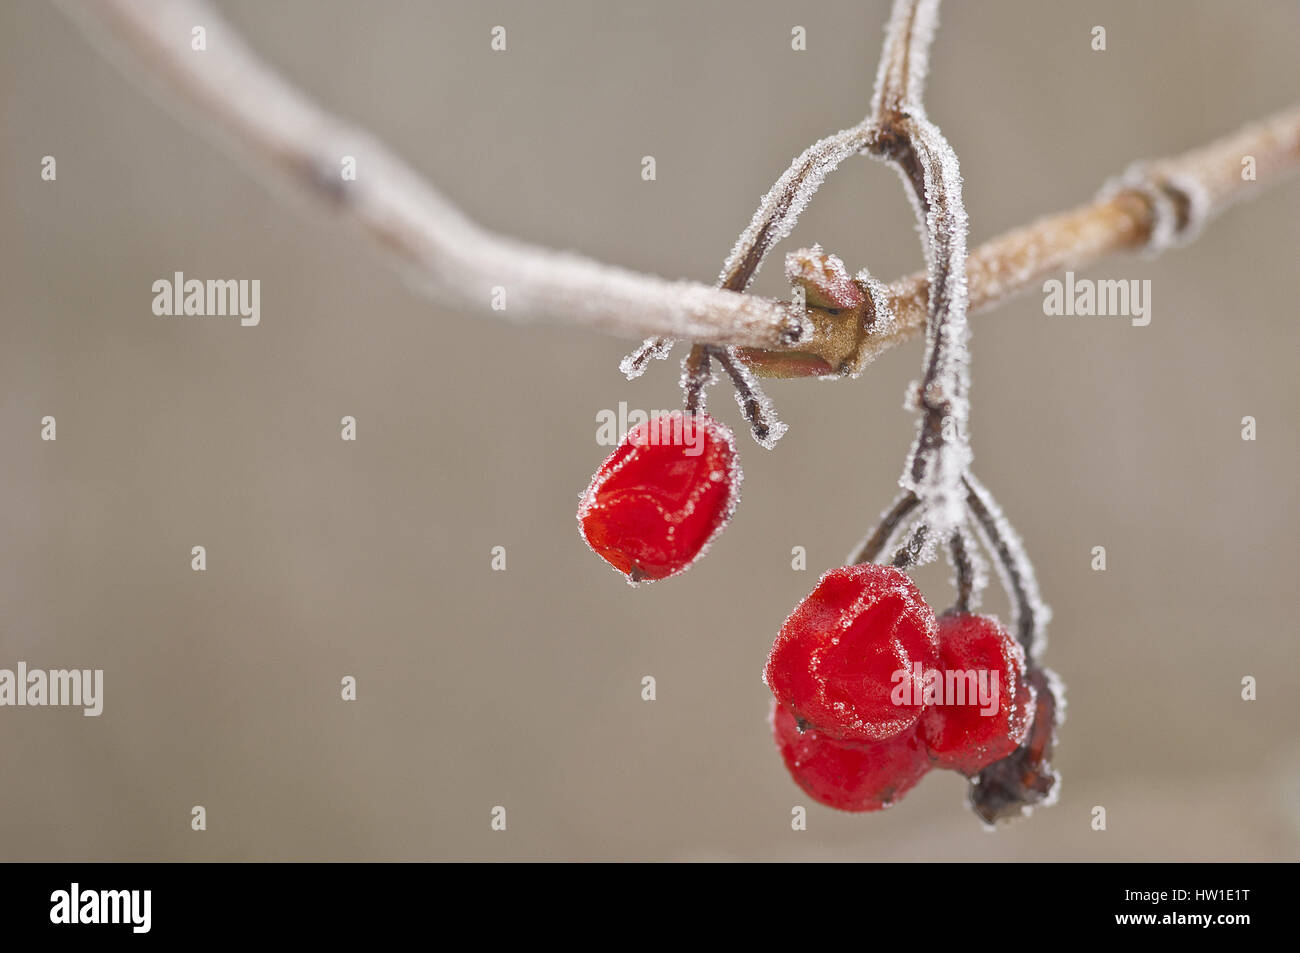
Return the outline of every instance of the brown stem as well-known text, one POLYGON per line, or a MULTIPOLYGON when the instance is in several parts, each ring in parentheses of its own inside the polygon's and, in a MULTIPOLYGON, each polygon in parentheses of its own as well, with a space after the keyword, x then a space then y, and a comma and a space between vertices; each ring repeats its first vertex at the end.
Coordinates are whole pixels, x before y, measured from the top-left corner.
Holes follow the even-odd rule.
MULTIPOLYGON (((1149 245, 1159 213, 1151 188, 1123 188, 1106 192, 1088 203, 1009 231, 978 246, 967 257, 969 313, 985 312, 1067 270, 1080 271, 1112 254, 1134 250, 1161 251, 1167 245, 1149 245)), ((1154 182, 1195 183, 1206 201, 1196 224, 1203 225, 1224 210, 1245 199, 1261 195, 1300 170, 1300 106, 1295 106, 1180 156, 1145 164, 1154 182), (1254 161, 1255 179, 1243 178, 1242 159, 1249 155, 1254 161)), ((924 270, 898 279, 886 286, 895 321, 866 335, 845 334, 842 328, 856 328, 862 317, 848 311, 834 316, 809 308, 819 330, 809 342, 789 348, 741 348, 741 355, 760 377, 803 377, 800 369, 816 360, 820 374, 857 374, 878 356, 916 336, 924 327, 929 305, 929 275, 924 270)))
POLYGON ((896 0, 888 31, 875 97, 875 119, 879 132, 870 145, 872 154, 894 166, 910 189, 925 248, 928 267, 927 354, 917 398, 921 413, 917 436, 905 472, 905 485, 920 496, 928 518, 944 536, 961 522, 960 479, 970 462, 967 428, 967 342, 966 217, 957 157, 938 128, 926 118, 921 96, 929 46, 932 39, 939 0, 896 0))
POLYGON ((681 382, 684 392, 684 407, 687 413, 700 414, 705 411, 707 385, 712 381, 711 358, 712 349, 708 345, 694 344, 683 360, 681 382))
POLYGON ((950 538, 949 551, 956 574, 957 590, 957 598, 953 608, 960 613, 970 612, 975 583, 975 572, 971 554, 967 547, 967 539, 963 531, 959 530, 954 532, 950 538))
POLYGON ((990 493, 972 475, 968 474, 963 481, 967 494, 966 503, 989 550, 995 557, 1004 585, 1012 602, 1014 635, 1025 650, 1027 659, 1032 663, 1042 651, 1045 627, 1051 613, 1041 599, 1032 563, 1028 560, 1018 535, 1005 517, 990 493))
POLYGON ((865 538, 848 558, 847 565, 853 565, 875 562, 883 551, 901 524, 919 505, 919 498, 912 491, 904 491, 884 515, 872 533, 865 538))
POLYGON ((750 424, 754 438, 761 445, 768 446, 784 432, 785 427, 777 418, 769 402, 758 386, 752 374, 737 358, 732 348, 720 348, 713 351, 720 365, 732 381, 742 413, 750 424))
MULTIPOLYGON (((633 338, 650 335, 748 347, 740 356, 761 376, 795 377, 856 372, 881 353, 915 336, 924 325, 928 298, 925 272, 900 278, 888 287, 895 322, 868 335, 829 333, 855 315, 822 315, 827 333, 805 341, 812 324, 783 301, 631 272, 571 254, 561 254, 488 232, 472 222, 367 131, 346 124, 303 95, 266 64, 211 5, 195 0, 87 0, 59 4, 94 39, 109 38, 108 51, 135 76, 143 76, 191 109, 202 128, 245 154, 258 170, 276 172, 319 205, 356 224, 389 261, 412 271, 414 288, 460 310, 523 321, 548 321, 633 338), (367 151, 367 175, 342 187, 325 169, 337 170, 339 157, 362 144, 367 151), (209 49, 200 57, 176 40, 198 22, 208 27, 209 49), (490 289, 497 284, 509 288, 509 311, 490 311, 490 289), (843 339, 862 343, 845 351, 843 339)), ((1005 234, 974 251, 967 264, 972 311, 984 310, 1062 270, 1080 270, 1105 255, 1145 245, 1155 215, 1148 193, 1126 190, 1005 234)), ((1177 158, 1150 164, 1162 176, 1199 182, 1210 202, 1206 219, 1244 197, 1260 195, 1300 167, 1300 105, 1177 158), (1243 179, 1241 161, 1246 155, 1255 159, 1255 179, 1243 179)))
POLYGON ((900 569, 908 569, 919 563, 929 537, 930 527, 924 521, 916 526, 905 541, 894 553, 889 564, 900 569))

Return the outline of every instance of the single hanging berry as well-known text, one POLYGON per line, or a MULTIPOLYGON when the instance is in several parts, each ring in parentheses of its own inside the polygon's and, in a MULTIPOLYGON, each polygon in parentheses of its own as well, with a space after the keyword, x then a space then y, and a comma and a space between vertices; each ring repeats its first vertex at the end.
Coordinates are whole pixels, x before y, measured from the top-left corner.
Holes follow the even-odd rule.
POLYGON ((633 428, 597 472, 581 497, 577 515, 583 538, 594 551, 634 583, 661 579, 683 571, 706 550, 707 546, 728 522, 738 502, 741 476, 732 431, 709 416, 672 411, 633 428))
POLYGON ((920 722, 920 735, 938 766, 971 775, 1015 751, 1028 734, 1036 702, 1035 693, 1026 681, 1024 652, 1008 632, 992 617, 950 611, 939 618, 940 662, 942 681, 941 703, 928 706, 920 722))
POLYGON ((861 812, 879 810, 890 806, 910 790, 931 767, 929 756, 913 729, 885 742, 873 743, 840 742, 827 737, 815 729, 800 731, 796 718, 788 708, 774 701, 771 717, 775 742, 790 773, 799 786, 820 803, 840 810, 861 812))
POLYGON ((938 658, 938 632, 934 614, 908 576, 897 568, 865 564, 829 570, 784 623, 775 641, 764 672, 764 680, 778 701, 798 717, 831 739, 872 742, 886 741, 914 727, 922 715, 925 671, 935 668, 938 658))

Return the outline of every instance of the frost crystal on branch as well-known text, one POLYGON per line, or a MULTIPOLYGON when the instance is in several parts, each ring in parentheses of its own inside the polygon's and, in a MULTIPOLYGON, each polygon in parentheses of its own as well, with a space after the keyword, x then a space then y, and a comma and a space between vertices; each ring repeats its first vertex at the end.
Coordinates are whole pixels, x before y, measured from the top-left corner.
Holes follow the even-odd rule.
POLYGON ((968 492, 967 502, 974 519, 975 528, 987 550, 993 555, 1003 587, 1011 597, 1013 612, 1013 630, 1030 660, 1036 660, 1046 645, 1046 626, 1051 617, 1051 611, 1041 598, 1034 570, 1020 537, 1005 516, 993 495, 969 472, 963 480, 968 492))
POLYGON ((759 386, 751 371, 738 358, 733 347, 718 352, 719 362, 732 381, 736 400, 741 412, 751 424, 751 431, 755 440, 766 449, 772 449, 788 428, 777 416, 771 401, 759 386))
POLYGON ((748 227, 742 232, 723 266, 718 279, 721 287, 742 290, 748 287, 771 247, 788 236, 797 224, 798 218, 827 176, 846 158, 865 149, 869 143, 870 132, 865 121, 818 141, 802 153, 762 199, 748 227))
POLYGON ((924 86, 929 64, 929 51, 938 23, 939 0, 900 0, 894 5, 886 31, 887 37, 876 79, 872 107, 873 115, 878 118, 889 113, 897 113, 908 107, 919 107, 923 100, 924 86))
POLYGON ((680 383, 684 393, 684 406, 689 413, 704 414, 707 409, 707 388, 717 382, 717 375, 711 369, 711 350, 705 346, 695 344, 683 359, 680 383))
MULTIPOLYGON (((745 291, 773 245, 791 233, 801 213, 825 179, 846 157, 865 149, 871 134, 865 121, 815 143, 802 153, 764 196, 749 225, 738 238, 719 275, 719 287, 726 290, 745 291)), ((772 404, 734 347, 710 347, 735 385, 737 402, 749 423, 756 442, 770 450, 788 429, 776 416, 772 404)), ((631 380, 643 374, 651 359, 666 357, 674 342, 664 337, 650 338, 620 362, 620 370, 631 380)), ((696 377, 684 370, 689 410, 693 404, 703 405, 703 386, 696 377)), ((787 343, 798 344, 810 332, 807 323, 791 323, 787 343)), ((844 266, 836 260, 841 272, 844 266)))
POLYGON ((1123 191, 1135 191, 1145 198, 1151 210, 1151 228, 1142 252, 1146 258, 1155 257, 1172 247, 1188 243, 1197 237, 1210 217, 1213 204, 1208 189, 1196 177, 1177 170, 1163 169, 1157 164, 1134 162, 1120 175, 1106 182, 1098 194, 1099 199, 1108 199, 1123 191))
POLYGON ((889 508, 880 516, 876 528, 866 536, 846 559, 846 566, 869 562, 876 562, 882 553, 896 546, 898 538, 907 527, 907 517, 920 505, 916 495, 910 491, 904 491, 897 496, 889 508))
MULTIPOLYGON (((1063 708, 1060 682, 1034 662, 1042 646, 1048 611, 1039 596, 1033 569, 1019 539, 989 493, 970 475, 967 247, 967 224, 958 159, 937 127, 927 119, 921 100, 928 50, 936 26, 937 0, 896 0, 875 91, 871 154, 897 169, 916 211, 927 268, 926 356, 921 380, 911 386, 905 405, 918 414, 917 432, 900 482, 903 492, 851 557, 851 561, 887 559, 890 565, 906 570, 932 560, 942 545, 952 565, 956 612, 967 613, 978 606, 988 570, 970 528, 994 560, 1004 587, 1013 602, 1015 639, 1026 657, 1027 705, 1033 705, 1029 732, 1013 753, 983 767, 969 784, 971 808, 988 824, 1055 799, 1060 781, 1048 762, 1063 708)), ((836 288, 837 271, 803 267, 805 283, 836 288)), ((1183 228, 1211 205, 1188 194, 1182 202, 1183 228)), ((1167 207, 1179 210, 1168 177, 1151 189, 1167 207)), ((858 282, 876 304, 883 294, 864 273, 858 282)))
MULTIPOLYGON (((863 152, 869 145, 876 130, 866 120, 818 141, 798 156, 762 199, 750 223, 737 239, 719 274, 718 285, 724 290, 743 291, 748 287, 771 248, 790 234, 802 213, 829 173, 850 155, 863 152)), ((725 347, 725 360, 720 349, 714 350, 737 389, 737 400, 751 427, 755 440, 770 450, 787 428, 776 418, 770 402, 752 374, 740 359, 734 347, 725 347)), ((649 339, 620 362, 620 369, 630 380, 640 376, 652 358, 665 357, 674 342, 666 338, 658 337, 649 339)), ((809 327, 805 322, 790 326, 787 343, 794 346, 809 335, 809 327)))
MULTIPOLYGON (((870 330, 873 335, 886 335, 893 332, 897 323, 897 317, 892 306, 892 301, 888 287, 883 282, 876 278, 864 266, 855 276, 855 281, 866 290, 872 303, 873 318, 870 330)), ((860 368, 854 375, 861 373, 860 368)))
POLYGON ((947 552, 953 573, 950 582, 958 596, 955 608, 960 612, 969 612, 979 608, 983 591, 987 585, 987 564, 964 526, 954 530, 947 552))
MULTIPOLYGON (((930 286, 927 321, 927 353, 923 378, 915 396, 920 415, 916 437, 900 484, 921 498, 929 531, 944 540, 965 520, 962 477, 970 467, 968 387, 966 241, 968 224, 962 198, 962 182, 957 157, 939 130, 926 116, 921 100, 929 47, 937 22, 937 0, 899 0, 891 17, 874 100, 876 134, 871 143, 872 154, 894 166, 908 189, 920 224, 930 286)), ((929 559, 933 547, 919 549, 920 558, 929 559)))
POLYGON ((623 358, 619 365, 619 369, 629 381, 640 377, 645 371, 651 360, 662 360, 668 357, 675 343, 672 338, 653 337, 645 340, 640 347, 623 358))
POLYGON ((970 466, 968 382, 966 254, 967 220, 961 197, 962 184, 957 159, 936 127, 921 117, 909 123, 914 138, 909 151, 922 176, 922 191, 918 199, 925 212, 927 265, 931 290, 927 328, 928 356, 918 398, 923 412, 905 484, 925 500, 935 531, 944 537, 963 520, 963 496, 960 479, 970 466))

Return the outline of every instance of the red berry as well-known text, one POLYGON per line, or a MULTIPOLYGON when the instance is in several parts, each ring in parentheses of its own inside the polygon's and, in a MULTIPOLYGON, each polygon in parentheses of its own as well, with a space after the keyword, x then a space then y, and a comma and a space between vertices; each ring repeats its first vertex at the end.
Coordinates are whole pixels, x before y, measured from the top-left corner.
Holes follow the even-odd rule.
POLYGON ((931 767, 929 757, 913 730, 888 741, 877 743, 838 742, 811 728, 800 733, 796 718, 788 708, 774 702, 771 716, 775 741, 788 770, 800 787, 820 803, 845 811, 873 811, 888 807, 909 791, 931 767))
POLYGON ((878 742, 893 738, 914 727, 921 715, 923 672, 937 664, 937 627, 934 615, 911 580, 897 568, 867 564, 833 569, 824 575, 813 592, 800 603, 783 625, 775 641, 764 672, 764 679, 778 701, 825 736, 840 740, 878 742))
POLYGON ((733 513, 738 500, 741 476, 732 431, 711 417, 674 411, 633 428, 610 457, 600 466, 580 501, 578 512, 581 533, 591 549, 634 582, 662 579, 682 571, 702 554, 733 513))
POLYGON ((1016 750, 1028 732, 1036 699, 1025 679, 1024 651, 996 620, 987 616, 949 612, 939 619, 940 663, 938 699, 932 699, 920 722, 920 735, 938 765, 972 775, 1016 750))

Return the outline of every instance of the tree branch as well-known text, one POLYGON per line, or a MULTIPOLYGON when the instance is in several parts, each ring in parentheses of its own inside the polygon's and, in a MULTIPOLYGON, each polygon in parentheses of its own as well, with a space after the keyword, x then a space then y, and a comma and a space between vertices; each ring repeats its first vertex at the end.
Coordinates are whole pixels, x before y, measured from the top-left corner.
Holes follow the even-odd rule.
POLYGON ((928 120, 921 97, 930 46, 935 32, 939 0, 897 0, 888 31, 874 98, 876 135, 871 138, 870 153, 894 166, 907 186, 916 212, 927 260, 927 356, 916 396, 921 413, 917 436, 901 484, 921 498, 928 524, 944 538, 962 522, 963 508, 960 480, 971 460, 967 431, 968 408, 966 239, 968 224, 957 157, 937 126, 928 120))
POLYGON ((495 287, 505 287, 507 308, 499 315, 523 321, 566 323, 628 337, 661 331, 676 337, 726 343, 779 347, 800 340, 806 320, 788 304, 690 282, 672 281, 597 263, 578 255, 551 251, 488 232, 466 218, 426 181, 365 132, 326 113, 264 65, 215 9, 200 0, 67 0, 62 8, 96 37, 105 37, 128 72, 143 73, 191 108, 206 129, 216 128, 245 155, 359 226, 390 259, 407 269, 418 288, 448 306, 489 312, 495 287), (358 178, 345 182, 340 174, 343 155, 358 156, 358 178), (193 26, 206 29, 206 50, 197 53, 188 45, 193 26))
MULTIPOLYGON (((1080 270, 1116 252, 1141 250, 1163 251, 1171 242, 1152 241, 1163 211, 1159 197, 1173 191, 1176 211, 1193 206, 1184 196, 1198 195, 1200 206, 1183 228, 1185 237, 1238 201, 1260 195, 1300 169, 1300 106, 1293 107, 1185 154, 1136 167, 1150 184, 1145 187, 1130 176, 1127 185, 1104 190, 1094 201, 1007 232, 973 249, 966 260, 970 313, 983 312, 1065 270, 1080 270), (1254 158, 1256 179, 1243 178, 1243 158, 1254 158)), ((929 298, 928 274, 923 270, 891 282, 886 289, 894 320, 874 327, 870 308, 835 313, 809 308, 816 332, 809 343, 779 350, 740 349, 759 377, 787 377, 857 373, 882 353, 918 335, 925 327, 929 298)))
MULTIPOLYGON (((579 255, 555 252, 490 233, 467 219, 427 182, 365 132, 328 114, 266 66, 212 7, 200 0, 66 0, 60 5, 94 37, 107 39, 127 68, 169 91, 259 169, 271 170, 316 201, 358 225, 390 260, 404 268, 422 292, 449 306, 490 314, 493 287, 507 289, 506 318, 571 325, 631 338, 658 335, 749 348, 740 353, 761 378, 856 373, 878 355, 922 331, 928 305, 927 275, 913 274, 884 287, 896 319, 874 328, 865 311, 797 310, 791 304, 693 282, 673 281, 601 264, 579 255), (339 172, 342 155, 357 155, 363 163, 356 181, 342 181, 339 172), (187 41, 195 24, 207 29, 207 50, 192 52, 187 41)), ((971 311, 984 310, 1053 273, 1083 267, 1108 254, 1145 245, 1159 215, 1151 190, 1128 187, 1081 207, 1005 234, 974 250, 967 261, 971 311)), ((1300 106, 1195 151, 1146 168, 1167 182, 1198 183, 1206 219, 1238 199, 1263 191, 1300 166, 1300 106), (1243 181, 1240 162, 1246 154, 1256 158, 1257 181, 1243 181)), ((764 250, 787 232, 763 232, 764 250)))

